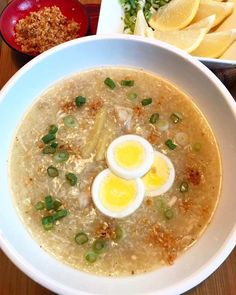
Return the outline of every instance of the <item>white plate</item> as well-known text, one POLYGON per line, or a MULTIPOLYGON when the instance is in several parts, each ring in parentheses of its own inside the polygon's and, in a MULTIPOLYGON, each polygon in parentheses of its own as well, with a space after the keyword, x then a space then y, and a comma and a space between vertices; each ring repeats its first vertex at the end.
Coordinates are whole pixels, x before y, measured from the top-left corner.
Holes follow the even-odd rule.
MULTIPOLYGON (((98 35, 115 34, 123 34, 123 23, 122 19, 123 13, 119 0, 102 0, 98 25, 97 32, 98 35)), ((197 58, 208 67, 212 69, 221 68, 229 68, 236 67, 236 41, 224 54, 220 59, 208 58, 197 58)), ((235 9, 231 16, 226 19, 217 29, 216 31, 220 31, 229 29, 236 28, 236 8, 235 9)), ((236 7, 236 0, 232 0, 229 2, 234 2, 236 7)))

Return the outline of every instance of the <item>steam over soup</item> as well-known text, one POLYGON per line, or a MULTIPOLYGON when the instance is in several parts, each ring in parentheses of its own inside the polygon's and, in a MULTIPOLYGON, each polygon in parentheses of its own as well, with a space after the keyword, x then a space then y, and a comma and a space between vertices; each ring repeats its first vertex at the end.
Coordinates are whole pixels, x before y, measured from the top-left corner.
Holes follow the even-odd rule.
POLYGON ((97 274, 116 276, 147 272, 165 264, 170 265, 174 263, 175 259, 198 239, 210 221, 218 201, 222 177, 218 146, 208 123, 189 97, 170 83, 142 70, 122 68, 100 68, 77 74, 58 83, 42 94, 26 115, 19 127, 14 142, 10 162, 11 183, 17 208, 24 223, 41 247, 62 261, 80 270, 97 274), (138 194, 141 199, 135 204, 138 194), (145 169, 139 170, 143 164, 145 169), (99 176, 101 181, 97 187, 99 176), (115 215, 111 212, 121 212, 115 215), (107 209, 102 210, 100 205, 107 209))

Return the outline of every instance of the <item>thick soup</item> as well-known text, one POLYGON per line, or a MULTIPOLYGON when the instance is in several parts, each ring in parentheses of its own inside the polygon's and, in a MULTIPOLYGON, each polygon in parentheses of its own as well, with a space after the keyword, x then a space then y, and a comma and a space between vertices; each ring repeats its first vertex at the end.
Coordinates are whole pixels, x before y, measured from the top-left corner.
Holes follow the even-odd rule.
POLYGON ((11 156, 10 171, 11 183, 17 208, 24 223, 41 247, 63 262, 83 271, 112 276, 128 275, 146 272, 165 264, 172 265, 177 257, 198 239, 210 221, 218 201, 222 176, 218 146, 208 123, 189 97, 168 82, 141 70, 121 68, 102 68, 80 73, 58 83, 42 94, 26 115, 19 127, 14 142, 11 156), (141 143, 132 142, 133 137, 125 136, 120 146, 116 146, 112 161, 109 157, 108 152, 121 135, 135 135, 155 152, 147 152, 144 157, 141 143), (146 165, 152 154, 161 156, 152 158, 148 171, 137 174, 141 161, 146 165), (113 171, 101 181, 99 191, 94 182, 109 167, 113 171), (112 165, 114 159, 126 170, 126 174, 120 174, 112 165), (138 190, 141 197, 139 205, 133 203, 138 190), (96 195, 104 208, 104 212, 95 201, 96 195))

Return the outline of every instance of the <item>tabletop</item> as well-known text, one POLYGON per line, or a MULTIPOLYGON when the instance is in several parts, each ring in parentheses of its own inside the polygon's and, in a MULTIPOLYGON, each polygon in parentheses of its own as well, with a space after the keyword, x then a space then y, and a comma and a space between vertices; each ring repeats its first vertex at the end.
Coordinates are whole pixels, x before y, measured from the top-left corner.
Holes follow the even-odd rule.
MULTIPOLYGON (((6 257, 4 253, 0 249, 0 295, 52 295, 53 293, 39 285, 29 278, 23 273, 6 257)), ((183 295, 236 295, 236 247, 227 259, 212 275, 199 285, 183 295)), ((23 66, 28 60, 12 51, 0 38, 0 90, 3 86, 15 72, 23 66)), ((236 70, 232 69, 233 77, 226 81, 224 72, 219 71, 216 73, 226 84, 235 99, 236 99, 236 70)), ((82 0, 82 4, 96 4, 100 3, 100 0, 82 0)), ((8 0, 0 0, 0 13, 4 7, 7 4, 8 0)))

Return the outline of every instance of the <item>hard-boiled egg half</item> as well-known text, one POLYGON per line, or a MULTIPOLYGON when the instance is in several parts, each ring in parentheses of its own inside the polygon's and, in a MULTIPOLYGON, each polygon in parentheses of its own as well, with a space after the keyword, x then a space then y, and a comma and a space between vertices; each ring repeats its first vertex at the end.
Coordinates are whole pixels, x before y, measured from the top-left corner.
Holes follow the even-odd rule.
POLYGON ((157 196, 163 194, 169 190, 172 186, 175 178, 175 170, 173 165, 171 161, 167 156, 162 153, 155 151, 154 154, 154 160, 152 165, 150 169, 142 178, 145 188, 145 195, 148 196, 157 196))
POLYGON ((154 151, 151 144, 148 141, 141 137, 136 135, 125 135, 117 138, 109 145, 107 152, 107 164, 111 171, 117 175, 123 178, 128 179, 132 179, 140 177, 144 175, 150 168, 153 162, 154 158, 154 151))
POLYGON ((150 143, 140 136, 134 135, 125 135, 115 139, 108 147, 106 158, 109 169, 106 169, 99 173, 94 180, 91 191, 94 204, 105 215, 116 218, 122 218, 131 214, 140 206, 145 196, 156 196, 164 193, 171 188, 174 181, 175 175, 174 167, 170 159, 160 152, 154 151, 150 143))
POLYGON ((129 215, 135 211, 141 204, 143 200, 144 196, 144 187, 143 183, 140 178, 129 180, 120 177, 112 173, 111 169, 106 169, 99 173, 95 179, 92 186, 92 197, 95 204, 98 209, 104 214, 111 217, 118 218, 122 218, 129 215))

